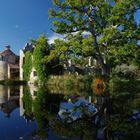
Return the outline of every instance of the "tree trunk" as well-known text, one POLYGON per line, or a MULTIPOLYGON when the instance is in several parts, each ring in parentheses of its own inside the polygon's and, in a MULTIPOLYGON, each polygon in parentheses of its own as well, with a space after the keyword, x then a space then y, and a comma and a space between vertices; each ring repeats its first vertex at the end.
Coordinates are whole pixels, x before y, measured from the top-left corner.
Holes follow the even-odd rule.
POLYGON ((103 57, 99 49, 99 47, 97 41, 96 36, 93 32, 92 37, 93 35, 93 41, 95 42, 93 42, 95 50, 96 50, 98 57, 99 64, 101 65, 102 70, 102 74, 106 76, 109 76, 110 72, 110 69, 108 64, 105 64, 104 60, 105 61, 104 59, 106 58, 103 58, 103 57))

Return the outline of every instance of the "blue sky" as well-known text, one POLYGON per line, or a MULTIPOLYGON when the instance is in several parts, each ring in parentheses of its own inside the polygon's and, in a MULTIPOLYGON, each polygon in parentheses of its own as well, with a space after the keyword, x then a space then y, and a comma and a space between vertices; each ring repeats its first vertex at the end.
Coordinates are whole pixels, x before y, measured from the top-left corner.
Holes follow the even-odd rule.
POLYGON ((38 38, 38 37, 41 33, 45 33, 47 37, 49 37, 53 35, 52 31, 49 29, 52 28, 52 23, 49 19, 48 21, 48 9, 52 7, 51 0, 0 0, 0 51, 4 50, 5 47, 3 46, 10 45, 11 45, 12 49, 15 53, 19 54, 19 49, 24 47, 25 43, 31 38, 38 38))
MULTIPOLYGON (((52 5, 51 0, 0 0, 0 51, 4 50, 6 45, 11 45, 13 51, 17 54, 19 54, 19 49, 23 48, 25 44, 26 43, 27 43, 30 38, 34 38, 36 39, 38 38, 40 34, 45 33, 48 39, 49 38, 51 40, 58 37, 58 38, 61 37, 61 36, 54 33, 50 30, 52 27, 52 21, 48 19, 48 9, 52 7, 52 5)), ((140 10, 139 12, 136 16, 136 20, 139 21, 140 19, 140 10)))

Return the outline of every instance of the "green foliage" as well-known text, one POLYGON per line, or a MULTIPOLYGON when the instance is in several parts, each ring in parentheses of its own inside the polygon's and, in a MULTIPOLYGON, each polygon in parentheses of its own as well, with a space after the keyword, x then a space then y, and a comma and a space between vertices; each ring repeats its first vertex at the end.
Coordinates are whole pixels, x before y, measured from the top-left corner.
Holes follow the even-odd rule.
POLYGON ((56 39, 54 45, 53 43, 53 48, 55 49, 51 50, 50 49, 50 54, 47 59, 47 62, 51 62, 53 60, 57 58, 59 58, 60 61, 63 62, 68 59, 68 57, 66 53, 68 50, 68 46, 67 42, 66 42, 62 40, 56 39))
POLYGON ((107 74, 109 71, 109 65, 114 68, 118 64, 131 62, 130 63, 134 62, 134 58, 135 52, 139 49, 137 44, 139 37, 140 27, 139 23, 136 23, 135 14, 140 7, 140 2, 131 0, 129 1, 125 0, 117 1, 116 0, 110 1, 101 0, 95 1, 90 1, 82 0, 80 1, 76 0, 72 1, 68 0, 63 1, 59 0, 52 0, 55 8, 49 10, 49 16, 55 18, 53 23, 55 27, 54 31, 61 34, 65 34, 75 32, 81 32, 88 31, 91 35, 91 40, 89 36, 88 43, 86 39, 83 42, 83 47, 82 45, 81 38, 76 39, 75 35, 72 39, 73 52, 82 54, 83 55, 92 55, 96 54, 96 58, 98 58, 98 61, 102 68, 103 72, 107 74), (106 64, 104 61, 104 55, 106 60, 106 64))
POLYGON ((83 136, 81 137, 85 140, 93 140, 94 137, 96 137, 96 133, 95 133, 96 131, 94 126, 92 125, 87 121, 79 120, 80 121, 75 121, 75 122, 68 125, 67 125, 63 123, 57 122, 53 122, 52 124, 52 128, 55 133, 60 136, 63 136, 68 137, 72 139, 74 137, 79 137, 83 136))
MULTIPOLYGON (((45 35, 41 35, 37 40, 30 40, 34 45, 35 47, 33 53, 32 53, 29 51, 28 50, 25 54, 25 60, 23 66, 23 74, 24 80, 29 81, 30 79, 30 75, 32 68, 36 68, 34 69, 36 70, 39 82, 42 83, 47 79, 49 75, 53 73, 53 74, 60 73, 62 71, 62 67, 59 63, 59 59, 57 58, 58 52, 52 48, 54 46, 50 46, 48 43, 45 35)), ((62 48, 58 51, 62 52, 65 51, 65 48, 62 48)))
POLYGON ((117 77, 115 77, 111 79, 110 82, 109 87, 110 85, 110 92, 115 92, 116 93, 117 92, 116 96, 118 93, 119 95, 119 92, 126 92, 129 91, 133 96, 133 93, 139 93, 140 89, 139 85, 140 83, 140 81, 138 80, 130 79, 132 80, 123 78, 117 77))
POLYGON ((32 56, 31 52, 27 51, 25 54, 25 60, 23 66, 23 74, 24 80, 29 81, 30 75, 32 68, 32 56))
POLYGON ((34 110, 34 116, 37 123, 38 128, 38 132, 41 137, 45 138, 47 135, 47 130, 46 130, 48 127, 48 122, 49 124, 48 120, 47 115, 46 98, 47 93, 46 90, 43 88, 39 88, 41 89, 38 89, 37 95, 36 99, 35 99, 33 104, 34 110))
POLYGON ((33 114, 32 115, 33 110, 32 112, 32 107, 33 103, 31 93, 30 95, 29 87, 24 87, 23 95, 22 99, 24 106, 25 112, 23 113, 27 116, 31 117, 33 114))
POLYGON ((73 63, 73 64, 77 65, 84 66, 87 64, 86 59, 85 57, 92 56, 94 53, 94 48, 92 46, 92 37, 88 35, 88 38, 84 36, 83 35, 80 31, 79 33, 75 34, 69 34, 65 37, 67 41, 62 40, 60 39, 56 39, 54 42, 53 47, 54 49, 50 51, 50 55, 48 57, 48 62, 52 61, 54 59, 59 58, 59 62, 62 63, 66 62, 69 59, 71 59, 73 63))
POLYGON ((57 91, 62 91, 62 93, 64 92, 65 94, 69 94, 69 93, 73 95, 77 94, 82 95, 80 94, 85 94, 86 92, 90 93, 92 92, 91 88, 91 84, 94 76, 92 75, 77 75, 79 76, 74 75, 70 74, 72 75, 55 76, 50 76, 46 83, 49 89, 53 91, 54 89, 54 92, 57 88, 59 90, 57 91))
POLYGON ((122 65, 118 65, 113 71, 114 75, 116 75, 120 77, 123 77, 127 79, 136 79, 140 78, 139 75, 139 70, 138 66, 132 65, 133 64, 129 65, 123 64, 122 65))
POLYGON ((49 65, 50 67, 49 63, 46 63, 46 58, 49 54, 50 53, 49 49, 49 45, 48 45, 46 37, 43 35, 36 41, 35 46, 35 48, 33 54, 33 65, 35 68, 36 69, 39 80, 44 81, 50 73, 50 69, 49 65))

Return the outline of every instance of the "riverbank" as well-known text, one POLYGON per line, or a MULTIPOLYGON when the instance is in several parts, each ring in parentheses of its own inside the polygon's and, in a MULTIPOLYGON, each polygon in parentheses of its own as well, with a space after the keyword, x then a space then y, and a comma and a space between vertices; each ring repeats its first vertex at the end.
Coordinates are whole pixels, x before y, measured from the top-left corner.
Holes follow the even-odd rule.
POLYGON ((91 87, 92 81, 94 78, 94 76, 92 75, 63 75, 59 76, 50 76, 46 82, 44 83, 48 86, 53 86, 51 85, 56 86, 69 88, 78 87, 83 89, 83 88, 85 89, 86 87, 86 89, 91 87))
MULTIPOLYGON (((50 89, 54 91, 56 90, 54 89, 59 89, 59 90, 64 92, 65 91, 71 91, 71 89, 78 89, 78 91, 91 91, 93 87, 93 81, 97 78, 98 80, 98 76, 90 75, 77 75, 79 76, 73 75, 65 75, 61 76, 50 76, 48 80, 44 83, 49 87, 51 87, 50 89)), ((109 82, 106 86, 106 91, 108 87, 110 91, 114 93, 114 92, 119 91, 124 91, 124 92, 129 90, 132 93, 136 92, 139 93, 140 89, 140 80, 136 79, 129 79, 118 77, 112 77, 114 78, 110 78, 109 82)), ((96 87, 97 85, 99 83, 96 83, 96 87)))

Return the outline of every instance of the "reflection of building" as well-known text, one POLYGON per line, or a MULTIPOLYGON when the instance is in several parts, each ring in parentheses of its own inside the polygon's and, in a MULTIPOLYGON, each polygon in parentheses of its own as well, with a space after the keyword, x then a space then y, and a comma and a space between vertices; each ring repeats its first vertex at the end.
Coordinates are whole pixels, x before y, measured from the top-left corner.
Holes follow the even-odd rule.
POLYGON ((4 51, 0 53, 0 80, 11 79, 15 79, 19 77, 19 57, 10 50, 10 46, 6 46, 6 50, 4 50, 4 51))
MULTIPOLYGON (((23 72, 23 68, 25 57, 25 53, 29 51, 29 52, 33 53, 34 47, 34 45, 32 44, 27 43, 24 48, 20 50, 20 80, 23 80, 24 79, 23 72)), ((37 81, 37 74, 35 68, 32 68, 32 70, 30 74, 30 83, 33 83, 36 79, 37 81)))
POLYGON ((0 85, 0 105, 3 103, 7 102, 8 98, 8 88, 3 87, 5 86, 0 85))
POLYGON ((35 99, 37 95, 38 87, 37 87, 33 85, 31 85, 30 87, 29 85, 30 93, 31 94, 33 101, 35 99))
MULTIPOLYGON (((33 100, 36 98, 37 94, 38 88, 33 85, 30 85, 29 88, 29 93, 24 93, 24 89, 23 88, 25 87, 21 86, 20 87, 20 97, 19 102, 20 100, 20 116, 24 116, 25 110, 23 100, 23 95, 26 94, 31 94, 32 101, 33 100)), ((31 111, 31 113, 32 113, 32 112, 31 111)))
MULTIPOLYGON (((16 90, 14 89, 10 89, 8 86, 8 88, 1 85, 0 86, 0 111, 4 112, 8 118, 9 116, 10 118, 10 115, 13 111, 14 110, 19 107, 19 97, 16 93, 16 90)), ((17 93, 19 92, 18 90, 17 93)))

